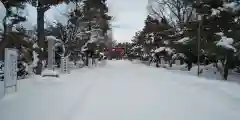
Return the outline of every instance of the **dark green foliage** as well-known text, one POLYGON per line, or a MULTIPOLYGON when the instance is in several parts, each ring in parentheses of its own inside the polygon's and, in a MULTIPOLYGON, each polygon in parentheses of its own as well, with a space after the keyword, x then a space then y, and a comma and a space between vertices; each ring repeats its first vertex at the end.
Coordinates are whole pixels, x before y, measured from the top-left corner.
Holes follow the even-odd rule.
MULTIPOLYGON (((198 55, 197 47, 198 29, 200 24, 200 45, 201 49, 199 54, 201 64, 204 64, 204 58, 207 57, 210 63, 215 63, 219 60, 222 61, 224 79, 227 79, 229 69, 235 68, 239 65, 235 63, 240 60, 235 56, 239 56, 240 42, 240 18, 239 20, 240 12, 240 2, 237 0, 186 0, 167 0, 169 1, 164 0, 158 3, 160 10, 162 10, 166 7, 174 8, 170 10, 173 16, 170 16, 160 13, 164 11, 158 11, 152 9, 153 13, 158 17, 158 21, 150 16, 147 17, 144 28, 136 34, 135 38, 132 42, 137 46, 141 46, 149 51, 153 50, 157 47, 168 47, 175 50, 175 53, 182 53, 186 56, 185 60, 189 67, 191 65, 190 63, 197 63, 197 53, 198 55), (217 42, 225 37, 228 38, 232 38, 234 41, 232 45, 236 50, 230 49, 223 46, 217 46, 217 42), (187 42, 183 43, 178 43, 177 41, 184 37, 188 37, 191 39, 187 42), (197 20, 196 15, 202 15, 202 20, 200 21, 197 20), (147 44, 146 45, 146 41, 150 41, 154 37, 154 41, 147 44), (173 24, 171 17, 175 18, 176 22, 173 24), (216 35, 221 32, 224 36, 216 35), (181 18, 185 16, 190 19, 181 18), (189 10, 191 14, 186 14, 189 10), (197 11, 192 13, 191 10, 197 11), (187 11, 185 12, 178 12, 180 11, 187 11), (165 3, 165 6, 161 3, 165 3), (169 44, 165 44, 166 41, 169 44)), ((171 58, 167 56, 166 58, 171 58)))

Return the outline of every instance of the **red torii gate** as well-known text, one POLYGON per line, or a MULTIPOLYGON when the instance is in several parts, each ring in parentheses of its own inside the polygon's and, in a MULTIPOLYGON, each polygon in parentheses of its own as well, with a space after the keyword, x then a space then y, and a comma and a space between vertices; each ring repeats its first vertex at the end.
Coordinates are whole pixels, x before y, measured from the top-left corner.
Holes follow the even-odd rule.
POLYGON ((120 54, 119 58, 120 56, 122 58, 124 55, 124 48, 114 47, 116 48, 112 48, 108 49, 109 55, 112 56, 114 54, 120 54))

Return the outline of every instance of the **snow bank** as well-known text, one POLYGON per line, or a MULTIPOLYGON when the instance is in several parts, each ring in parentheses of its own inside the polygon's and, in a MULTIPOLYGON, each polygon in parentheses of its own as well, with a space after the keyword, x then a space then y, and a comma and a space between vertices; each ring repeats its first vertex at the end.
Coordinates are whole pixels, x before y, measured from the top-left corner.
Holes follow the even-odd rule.
POLYGON ((42 71, 42 76, 53 76, 58 77, 59 75, 59 73, 58 72, 53 70, 46 69, 42 71))

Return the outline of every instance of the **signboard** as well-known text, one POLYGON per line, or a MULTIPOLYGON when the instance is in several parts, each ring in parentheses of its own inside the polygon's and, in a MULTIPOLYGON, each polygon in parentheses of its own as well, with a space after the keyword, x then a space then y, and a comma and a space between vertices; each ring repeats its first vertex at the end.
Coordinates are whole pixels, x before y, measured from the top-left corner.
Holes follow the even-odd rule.
POLYGON ((66 57, 62 57, 61 60, 61 72, 63 73, 67 73, 68 72, 69 74, 68 62, 68 58, 66 57))
POLYGON ((5 91, 6 93, 6 88, 10 87, 14 87, 14 85, 16 89, 17 87, 17 64, 18 54, 16 49, 5 48, 5 55, 4 70, 4 85, 5 91))

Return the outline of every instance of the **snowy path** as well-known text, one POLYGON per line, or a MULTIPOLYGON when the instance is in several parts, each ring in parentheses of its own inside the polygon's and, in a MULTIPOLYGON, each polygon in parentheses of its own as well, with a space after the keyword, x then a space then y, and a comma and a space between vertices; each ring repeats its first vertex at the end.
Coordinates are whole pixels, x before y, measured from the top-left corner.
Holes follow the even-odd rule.
POLYGON ((102 68, 97 68, 83 69, 74 71, 69 75, 62 75, 59 80, 55 79, 43 79, 37 78, 30 80, 25 80, 20 82, 20 90, 18 93, 9 95, 0 101, 0 120, 228 120, 240 120, 240 86, 237 84, 218 81, 214 81, 202 79, 193 76, 189 76, 178 73, 172 73, 163 69, 158 69, 145 66, 140 64, 136 64, 126 61, 108 61, 108 64, 102 68))

